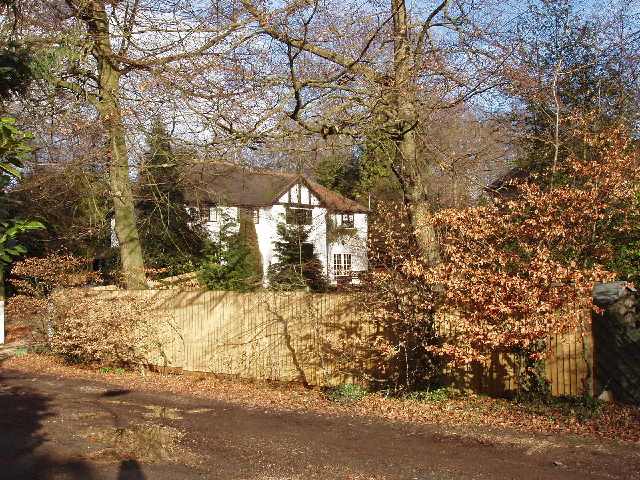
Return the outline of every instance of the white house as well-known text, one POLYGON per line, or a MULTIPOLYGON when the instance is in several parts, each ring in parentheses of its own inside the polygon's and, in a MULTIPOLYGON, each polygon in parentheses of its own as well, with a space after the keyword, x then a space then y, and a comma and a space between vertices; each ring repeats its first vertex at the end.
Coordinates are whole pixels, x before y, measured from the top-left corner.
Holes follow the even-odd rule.
POLYGON ((309 230, 309 243, 322 263, 325 275, 331 284, 342 283, 358 283, 358 274, 368 269, 367 254, 368 209, 363 206, 300 175, 253 171, 237 164, 214 162, 198 164, 185 173, 183 180, 185 201, 190 208, 197 208, 207 229, 213 234, 219 230, 222 219, 227 215, 238 219, 241 211, 250 212, 255 225, 265 277, 269 266, 275 262, 274 242, 278 240, 277 223, 292 223, 307 226, 309 230))

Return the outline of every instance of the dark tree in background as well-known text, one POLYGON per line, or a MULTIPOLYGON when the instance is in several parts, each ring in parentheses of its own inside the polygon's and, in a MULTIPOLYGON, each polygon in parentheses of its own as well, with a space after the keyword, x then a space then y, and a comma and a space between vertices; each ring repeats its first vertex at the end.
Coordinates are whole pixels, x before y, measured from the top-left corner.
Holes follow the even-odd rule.
POLYGON ((109 216, 110 207, 108 187, 103 174, 98 170, 81 162, 74 161, 58 166, 39 164, 30 165, 19 184, 13 188, 12 193, 19 202, 11 205, 12 211, 23 216, 29 215, 39 219, 47 226, 46 230, 31 233, 25 240, 31 254, 41 256, 64 249, 80 258, 85 258, 89 263, 95 258, 104 258, 110 248, 110 240, 111 234, 109 216))
POLYGON ((148 267, 161 270, 163 275, 173 275, 193 270, 198 254, 202 250, 204 234, 186 209, 180 182, 179 167, 185 160, 185 155, 175 151, 160 116, 156 116, 150 133, 147 139, 148 149, 141 163, 136 187, 138 222, 142 246, 148 267))
POLYGON ((20 14, 18 7, 14 0, 0 0, 0 17, 4 17, 2 23, 2 33, 0 33, 0 99, 7 99, 17 95, 24 95, 28 88, 33 76, 31 65, 32 59, 29 49, 21 45, 15 41, 14 34, 17 20, 20 14))
POLYGON ((18 47, 16 44, 10 42, 4 46, 0 54, 0 97, 4 98, 8 98, 16 94, 24 94, 28 87, 32 77, 31 64, 31 58, 28 49, 18 47))
POLYGON ((342 156, 331 156, 320 161, 316 168, 315 175, 318 183, 350 199, 357 200, 362 194, 361 182, 362 180, 362 168, 359 156, 355 153, 353 153, 346 158, 342 156))
POLYGON ((253 226, 253 217, 240 213, 240 222, 223 214, 220 230, 213 235, 211 239, 206 240, 202 260, 200 260, 198 278, 201 283, 211 290, 223 290, 250 291, 262 284, 262 270, 259 258, 259 251, 256 253, 252 240, 255 235, 251 235, 248 231, 248 219, 253 226))

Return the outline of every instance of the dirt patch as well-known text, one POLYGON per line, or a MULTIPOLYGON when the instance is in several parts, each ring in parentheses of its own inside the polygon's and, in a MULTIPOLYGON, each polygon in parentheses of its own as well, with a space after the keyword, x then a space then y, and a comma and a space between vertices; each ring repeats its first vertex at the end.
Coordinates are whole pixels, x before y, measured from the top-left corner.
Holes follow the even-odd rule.
MULTIPOLYGON (((424 421, 392 420, 365 414, 365 407, 388 400, 377 398, 349 405, 328 403, 321 393, 285 388, 263 390, 250 386, 177 381, 189 394, 150 388, 162 386, 163 378, 90 373, 73 377, 57 374, 6 369, 5 361, 0 372, 0 456, 4 462, 3 478, 18 480, 54 478, 64 479, 103 480, 123 479, 190 480, 209 478, 223 480, 303 479, 307 480, 360 479, 405 480, 410 479, 433 480, 509 479, 580 480, 620 478, 635 479, 640 471, 640 449, 635 446, 563 435, 528 434, 516 429, 442 425, 424 421), (280 396, 290 400, 276 404, 280 396), (228 401, 211 397, 234 398, 228 401)), ((400 406, 411 412, 414 404, 388 399, 389 411, 400 418, 400 406)), ((432 406, 435 412, 448 410, 445 406, 432 406)))
MULTIPOLYGON (((386 419, 414 424, 432 424, 468 428, 471 433, 477 426, 500 430, 499 438, 512 432, 548 435, 566 435, 607 440, 640 446, 640 407, 612 402, 600 405, 586 415, 569 403, 553 406, 517 404, 506 400, 473 395, 465 396, 454 395, 426 401, 411 398, 399 399, 386 396, 382 393, 368 394, 362 401, 344 404, 329 401, 321 389, 306 389, 298 385, 240 382, 211 378, 202 379, 173 375, 133 372, 123 374, 101 373, 93 369, 80 369, 67 366, 54 358, 37 355, 26 355, 5 360, 4 367, 68 377, 105 381, 121 387, 113 389, 115 398, 120 390, 135 389, 169 392, 236 403, 249 408, 276 408, 289 411, 312 411, 320 414, 345 415, 354 417, 386 419)), ((86 386, 90 389, 99 387, 86 386)))

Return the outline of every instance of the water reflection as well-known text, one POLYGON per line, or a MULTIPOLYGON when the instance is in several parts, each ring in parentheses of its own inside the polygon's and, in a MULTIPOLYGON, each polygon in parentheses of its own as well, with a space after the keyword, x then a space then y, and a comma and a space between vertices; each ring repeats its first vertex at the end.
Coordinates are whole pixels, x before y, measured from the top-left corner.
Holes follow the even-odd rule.
POLYGON ((95 432, 91 435, 90 440, 107 444, 110 446, 101 450, 97 456, 103 460, 121 460, 136 459, 142 461, 163 461, 174 460, 177 456, 176 441, 183 435, 177 430, 166 426, 148 425, 135 425, 127 427, 106 429, 100 432, 95 432))

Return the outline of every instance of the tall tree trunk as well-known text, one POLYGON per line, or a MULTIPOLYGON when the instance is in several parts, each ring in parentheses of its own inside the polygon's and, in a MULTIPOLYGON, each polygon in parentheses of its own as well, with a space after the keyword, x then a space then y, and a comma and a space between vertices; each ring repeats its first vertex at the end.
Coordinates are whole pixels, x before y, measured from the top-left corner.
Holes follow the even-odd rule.
POLYGON ((125 284, 128 289, 143 289, 147 287, 142 248, 136 221, 134 200, 131 185, 130 172, 122 120, 119 109, 116 105, 111 114, 103 113, 103 121, 107 143, 107 151, 109 163, 109 175, 111 194, 114 208, 115 230, 119 245, 121 261, 125 284))
POLYGON ((114 206, 115 231, 119 244, 121 261, 125 284, 128 289, 142 289, 147 288, 142 249, 136 221, 134 204, 120 99, 120 74, 116 64, 111 46, 108 20, 104 4, 91 1, 87 7, 90 11, 89 30, 96 35, 92 53, 96 60, 100 91, 100 101, 96 104, 100 114, 104 130, 109 168, 111 194, 114 206))
POLYGON ((396 153, 392 169, 400 182, 417 243, 428 266, 435 266, 439 261, 439 246, 435 229, 431 221, 431 213, 426 196, 425 186, 421 180, 430 166, 425 164, 425 159, 419 158, 416 130, 419 115, 412 97, 415 92, 411 69, 414 62, 408 36, 408 20, 405 0, 391 0, 394 29, 394 81, 391 105, 397 116, 395 139, 396 153))

